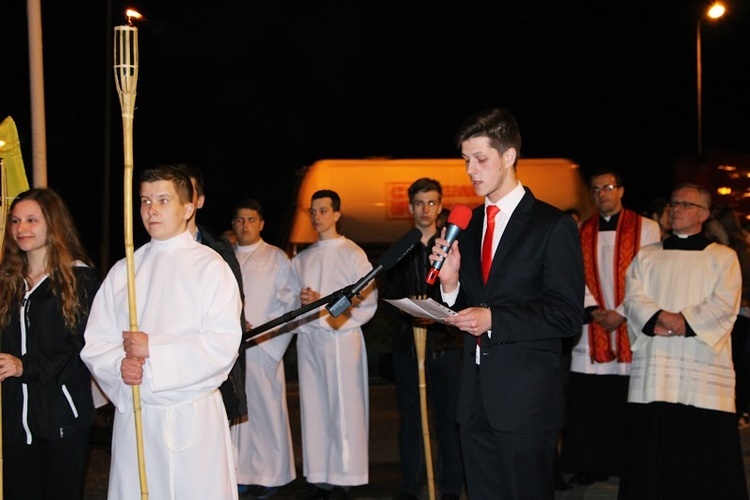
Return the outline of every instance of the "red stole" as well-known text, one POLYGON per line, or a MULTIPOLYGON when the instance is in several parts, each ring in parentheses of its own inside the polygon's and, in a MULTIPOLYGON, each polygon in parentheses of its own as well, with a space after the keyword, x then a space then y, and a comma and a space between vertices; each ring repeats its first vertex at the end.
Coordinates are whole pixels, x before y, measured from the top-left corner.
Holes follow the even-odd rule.
MULTIPOLYGON (((620 213, 617 226, 614 265, 614 296, 617 305, 623 302, 625 290, 625 279, 627 268, 640 247, 641 219, 638 214, 630 210, 623 208, 620 213)), ((626 322, 619 326, 616 332, 616 353, 612 351, 608 332, 593 320, 588 326, 590 356, 592 363, 601 363, 614 361, 629 363, 632 359, 626 322)), ((600 286, 597 262, 599 216, 593 216, 581 224, 580 237, 583 255, 586 284, 601 308, 605 304, 600 286)))

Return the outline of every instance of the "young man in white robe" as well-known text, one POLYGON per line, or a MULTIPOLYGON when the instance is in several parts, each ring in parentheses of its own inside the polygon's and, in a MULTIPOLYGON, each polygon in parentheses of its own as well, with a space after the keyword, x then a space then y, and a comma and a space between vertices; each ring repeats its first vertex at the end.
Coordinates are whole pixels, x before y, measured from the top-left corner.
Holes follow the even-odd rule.
POLYGON ((126 260, 117 262, 106 277, 94 300, 85 333, 86 344, 80 355, 116 409, 112 441, 112 453, 108 491, 108 500, 130 500, 141 496, 132 386, 140 385, 143 448, 147 488, 150 498, 176 500, 237 499, 236 475, 227 416, 218 387, 226 378, 238 356, 242 333, 240 322, 241 300, 238 284, 227 263, 214 251, 196 241, 187 229, 187 222, 195 209, 192 203, 192 186, 188 176, 172 166, 162 166, 143 172, 140 184, 140 215, 151 240, 134 253, 135 294, 138 331, 130 331, 126 260))
MULTIPOLYGON (((303 460, 303 472, 307 482, 315 485, 320 490, 311 494, 311 498, 346 498, 349 487, 368 483, 368 446, 369 418, 368 365, 362 326, 374 316, 377 308, 377 288, 372 280, 352 301, 351 306, 334 318, 324 306, 302 315, 296 328, 303 460)), ((312 195, 310 215, 318 240, 292 259, 292 268, 301 288, 300 299, 303 307, 357 282, 373 269, 363 249, 337 232, 336 224, 341 216, 341 202, 338 194, 330 190, 320 190, 312 195)))
MULTIPOLYGON (((253 498, 267 498, 277 493, 278 487, 286 485, 296 478, 293 444, 287 405, 286 380, 283 358, 293 336, 287 324, 262 333, 244 348, 246 376, 244 385, 248 402, 248 419, 231 427, 232 440, 237 450, 237 476, 241 491, 246 490, 253 498)), ((232 221, 232 228, 237 240, 234 250, 240 267, 245 293, 244 309, 248 332, 299 307, 299 287, 292 272, 290 259, 283 250, 264 241, 261 235, 265 222, 263 208, 256 199, 244 199, 235 204, 232 221)))

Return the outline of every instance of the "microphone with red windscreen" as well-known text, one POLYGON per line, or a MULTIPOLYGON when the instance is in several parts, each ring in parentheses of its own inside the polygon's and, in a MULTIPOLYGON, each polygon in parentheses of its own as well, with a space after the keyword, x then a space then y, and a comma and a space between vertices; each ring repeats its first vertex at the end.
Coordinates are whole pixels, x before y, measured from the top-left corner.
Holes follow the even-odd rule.
MULTIPOLYGON (((447 247, 443 245, 442 249, 447 252, 452 244, 458 237, 462 230, 466 229, 472 216, 472 209, 465 205, 457 204, 453 208, 448 216, 445 237, 448 243, 447 247)), ((426 283, 432 285, 435 281, 443 264, 444 260, 433 262, 426 279, 426 283)))

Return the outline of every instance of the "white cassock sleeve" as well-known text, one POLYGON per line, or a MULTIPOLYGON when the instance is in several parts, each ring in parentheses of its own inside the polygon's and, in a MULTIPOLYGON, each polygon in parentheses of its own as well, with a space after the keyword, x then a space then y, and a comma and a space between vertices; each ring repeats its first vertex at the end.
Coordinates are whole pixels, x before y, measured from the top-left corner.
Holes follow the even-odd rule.
MULTIPOLYGON (((144 366, 144 378, 141 388, 141 397, 146 404, 169 404, 200 396, 216 389, 225 379, 238 355, 242 332, 240 321, 241 300, 237 283, 228 265, 215 252, 198 244, 187 243, 184 247, 172 252, 154 251, 145 259, 142 250, 135 254, 138 329, 149 335, 149 355, 144 366)), ((81 355, 102 389, 120 411, 125 411, 132 397, 132 387, 123 383, 120 368, 124 357, 122 332, 130 330, 125 260, 116 264, 105 279, 93 302, 85 334, 86 344, 81 355)))

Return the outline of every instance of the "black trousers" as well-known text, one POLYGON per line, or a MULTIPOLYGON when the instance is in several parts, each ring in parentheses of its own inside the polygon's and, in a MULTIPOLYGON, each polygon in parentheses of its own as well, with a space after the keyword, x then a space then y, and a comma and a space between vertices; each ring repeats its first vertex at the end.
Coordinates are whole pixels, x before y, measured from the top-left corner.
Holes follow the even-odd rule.
POLYGON ((480 383, 477 377, 469 420, 460 426, 460 431, 466 475, 468 497, 472 500, 553 500, 555 496, 554 485, 554 465, 556 450, 557 431, 546 431, 526 433, 498 431, 492 428, 488 420, 481 397, 480 383))
POLYGON ((4 500, 79 500, 83 498, 83 489, 90 433, 86 431, 59 440, 35 442, 30 445, 23 444, 19 445, 6 444, 4 439, 3 452, 3 482, 4 500))
POLYGON ((565 427, 562 434, 563 436, 560 463, 562 472, 585 473, 603 476, 620 476, 622 467, 626 419, 627 397, 629 376, 584 374, 572 372, 569 377, 569 385, 565 427))

